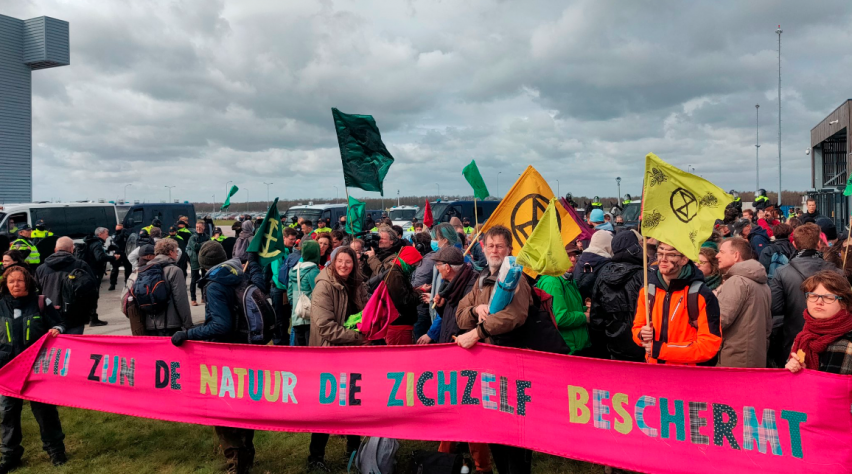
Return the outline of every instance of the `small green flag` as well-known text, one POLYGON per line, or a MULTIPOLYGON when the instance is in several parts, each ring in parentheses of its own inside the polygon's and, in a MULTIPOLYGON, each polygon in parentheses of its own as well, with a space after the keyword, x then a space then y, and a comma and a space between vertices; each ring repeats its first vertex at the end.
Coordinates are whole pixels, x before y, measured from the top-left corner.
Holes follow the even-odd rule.
POLYGON ((269 208, 257 234, 255 236, 246 251, 251 252, 258 253, 261 261, 261 265, 265 267, 288 253, 288 249, 284 246, 283 231, 280 215, 277 208, 278 199, 277 196, 269 208))
POLYGON ((230 204, 230 199, 233 195, 237 193, 239 189, 236 185, 233 185, 227 197, 220 210, 226 210, 229 208, 230 204))
POLYGON ((472 160, 463 170, 462 174, 463 174, 465 178, 472 187, 474 191, 474 196, 480 200, 485 200, 490 194, 474 160, 472 160))
POLYGON ((366 204, 350 196, 348 198, 348 205, 346 219, 346 233, 351 234, 362 232, 365 213, 366 204))
POLYGON ((378 128, 372 116, 366 115, 345 114, 332 107, 332 112, 341 155, 344 177, 346 186, 383 193, 383 181, 394 159, 384 145, 378 128))
POLYGON ((850 174, 849 178, 847 181, 845 189, 843 193, 844 196, 848 196, 852 195, 852 174, 850 174))

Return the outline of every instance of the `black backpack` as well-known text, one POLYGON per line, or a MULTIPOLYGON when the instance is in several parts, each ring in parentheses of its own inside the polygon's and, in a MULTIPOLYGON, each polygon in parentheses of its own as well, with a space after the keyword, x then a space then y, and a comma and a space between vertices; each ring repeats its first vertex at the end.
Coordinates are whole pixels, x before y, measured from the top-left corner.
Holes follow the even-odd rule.
POLYGON ((79 260, 88 262, 87 258, 88 250, 88 243, 80 243, 74 242, 74 249, 73 254, 75 258, 79 260))
POLYGON ((98 297, 98 286, 97 282, 91 274, 82 268, 76 268, 63 277, 60 284, 59 309, 62 314, 72 319, 78 317, 82 317, 90 313, 98 297))
POLYGON ((456 474, 460 472, 465 460, 461 454, 454 454, 422 450, 417 450, 412 453, 413 472, 417 474, 456 474))
POLYGON ((242 343, 267 345, 270 341, 276 329, 275 324, 275 312, 267 296, 255 285, 251 282, 248 276, 244 274, 242 281, 235 289, 236 307, 233 312, 236 317, 237 342, 242 343))
POLYGON ((539 294, 539 289, 533 287, 531 290, 528 316, 524 324, 508 333, 491 337, 492 342, 499 346, 520 348, 559 354, 569 354, 570 349, 565 342, 556 326, 552 311, 552 298, 542 298, 539 294))
POLYGON ((162 264, 154 264, 139 269, 136 280, 130 290, 131 293, 138 308, 146 314, 154 314, 161 313, 166 310, 170 302, 171 297, 169 285, 166 281, 162 264))

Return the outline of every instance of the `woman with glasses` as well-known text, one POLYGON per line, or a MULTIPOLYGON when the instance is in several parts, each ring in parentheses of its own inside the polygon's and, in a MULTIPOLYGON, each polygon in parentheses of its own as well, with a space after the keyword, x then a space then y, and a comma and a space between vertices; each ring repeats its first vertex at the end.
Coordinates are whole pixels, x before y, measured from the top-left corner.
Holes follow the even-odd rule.
POLYGON ((700 249, 698 268, 704 276, 705 284, 712 290, 716 290, 720 285, 722 280, 717 257, 717 251, 711 248, 705 247, 700 249))
POLYGON ((795 374, 804 368, 839 374, 852 374, 852 315, 849 310, 852 299, 852 290, 843 276, 831 271, 820 271, 803 282, 802 288, 806 295, 807 309, 804 313, 805 326, 795 338, 786 368, 795 374))

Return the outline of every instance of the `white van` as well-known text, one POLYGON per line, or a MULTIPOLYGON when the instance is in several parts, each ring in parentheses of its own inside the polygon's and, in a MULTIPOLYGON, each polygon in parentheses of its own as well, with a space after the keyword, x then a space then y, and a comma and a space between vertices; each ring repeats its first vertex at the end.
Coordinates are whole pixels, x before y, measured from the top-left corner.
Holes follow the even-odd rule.
POLYGON ((93 233, 97 227, 106 227, 112 234, 118 221, 115 205, 110 203, 82 202, 84 203, 34 203, 12 204, 0 206, 0 236, 5 236, 10 242, 19 224, 26 223, 34 229, 37 221, 44 220, 46 229, 54 233, 57 237, 66 236, 79 240, 93 233))
POLYGON ((388 216, 392 221, 394 225, 399 225, 405 230, 406 230, 413 225, 411 221, 415 216, 419 210, 419 206, 409 206, 403 205, 401 206, 394 206, 389 211, 388 216))

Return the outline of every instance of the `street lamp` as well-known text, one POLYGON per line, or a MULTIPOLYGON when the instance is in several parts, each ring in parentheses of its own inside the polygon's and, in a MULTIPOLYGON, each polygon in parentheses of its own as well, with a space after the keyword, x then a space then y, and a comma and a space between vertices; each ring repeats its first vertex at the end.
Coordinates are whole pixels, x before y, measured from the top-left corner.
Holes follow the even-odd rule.
POLYGON ((126 204, 127 200, 126 195, 126 191, 128 186, 132 186, 132 183, 124 186, 124 201, 126 204))
POLYGON ((619 177, 616 178, 618 190, 618 201, 620 207, 622 201, 621 198, 620 186, 621 178, 619 177))
POLYGON ((173 188, 177 186, 163 186, 169 189, 169 201, 167 202, 171 203, 172 202, 171 191, 172 187, 173 188))
POLYGON ((398 208, 400 205, 400 190, 397 190, 398 201, 397 206, 398 208))
POLYGON ((268 183, 264 182, 263 185, 264 183, 267 187, 267 199, 268 207, 270 206, 271 202, 269 196, 269 186, 275 183, 268 183))

